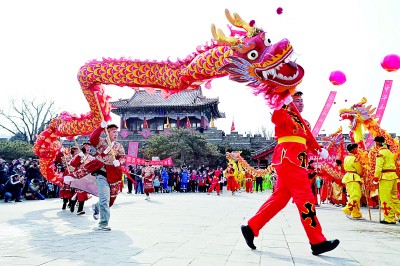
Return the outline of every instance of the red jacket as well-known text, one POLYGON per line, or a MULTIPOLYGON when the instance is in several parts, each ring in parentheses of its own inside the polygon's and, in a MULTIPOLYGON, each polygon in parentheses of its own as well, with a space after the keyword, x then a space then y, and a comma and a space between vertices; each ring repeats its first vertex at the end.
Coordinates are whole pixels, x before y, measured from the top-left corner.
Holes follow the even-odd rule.
POLYGON ((307 168, 308 163, 308 159, 307 155, 309 151, 315 153, 315 150, 309 150, 307 147, 307 143, 310 143, 313 137, 314 136, 308 136, 305 127, 310 125, 303 125, 300 120, 295 113, 292 112, 283 108, 282 109, 274 111, 271 118, 272 121, 275 125, 275 138, 279 141, 275 148, 272 160, 272 165, 277 165, 281 163, 284 158, 288 159, 292 163, 298 166, 303 168, 307 168), (279 143, 283 137, 298 137, 298 139, 304 139, 306 143, 296 142, 283 142, 279 143))

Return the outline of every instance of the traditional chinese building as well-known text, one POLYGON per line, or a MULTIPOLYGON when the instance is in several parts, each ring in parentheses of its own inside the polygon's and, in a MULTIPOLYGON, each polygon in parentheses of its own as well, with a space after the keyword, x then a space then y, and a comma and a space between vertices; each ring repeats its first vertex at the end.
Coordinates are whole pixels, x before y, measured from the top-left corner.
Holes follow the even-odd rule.
MULTIPOLYGON (((128 154, 137 154, 137 149, 145 144, 147 138, 155 134, 162 134, 170 125, 170 128, 179 127, 190 127, 204 134, 208 142, 225 147, 229 146, 236 150, 254 150, 253 156, 254 162, 249 162, 253 165, 266 166, 270 163, 270 159, 276 142, 272 139, 268 139, 259 134, 256 134, 252 136, 247 134, 243 135, 235 131, 231 132, 227 134, 223 131, 218 129, 213 126, 213 120, 220 118, 225 118, 225 114, 219 111, 218 106, 219 102, 219 98, 207 98, 203 96, 201 88, 194 90, 186 90, 172 95, 167 98, 162 97, 160 89, 151 94, 144 90, 139 90, 129 99, 123 99, 110 103, 116 108, 111 111, 120 117, 120 126, 119 141, 124 147, 128 154), (132 145, 131 149, 132 142, 137 146, 132 145), (144 134, 147 130, 148 134, 144 134)), ((87 141, 88 137, 84 136, 78 139, 79 143, 87 141)), ((73 142, 68 143, 73 146, 73 142)))
POLYGON ((172 128, 179 127, 190 127, 201 132, 208 130, 213 119, 224 118, 226 115, 218 110, 219 98, 206 98, 202 93, 201 87, 195 90, 186 90, 172 95, 167 98, 162 97, 161 90, 156 90, 151 94, 144 90, 139 90, 129 99, 123 99, 110 103, 117 108, 111 111, 121 117, 121 130, 125 129, 135 134, 140 132, 147 127, 152 134, 158 134, 162 132, 168 127, 172 128))
POLYGON ((270 142, 263 146, 263 147, 256 150, 252 153, 252 159, 256 162, 258 167, 262 168, 266 168, 271 162, 272 161, 272 157, 276 144, 277 146, 277 141, 273 140, 270 141, 270 142))

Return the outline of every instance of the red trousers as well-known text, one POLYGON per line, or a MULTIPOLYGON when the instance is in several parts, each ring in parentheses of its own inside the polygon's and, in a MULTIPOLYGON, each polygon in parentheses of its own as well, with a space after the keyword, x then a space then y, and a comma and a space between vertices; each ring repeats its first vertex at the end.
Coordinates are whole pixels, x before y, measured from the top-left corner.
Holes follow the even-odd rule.
POLYGON ((220 187, 219 183, 212 183, 208 191, 208 193, 211 193, 214 189, 214 187, 219 195, 220 192, 220 187))
POLYGON ((315 199, 311 190, 306 169, 297 166, 291 163, 287 159, 283 159, 282 163, 274 166, 278 177, 275 190, 267 200, 260 208, 257 212, 248 222, 248 224, 252 230, 255 236, 258 236, 261 228, 286 206, 290 199, 292 198, 298 209, 301 221, 307 235, 310 244, 318 244, 326 240, 326 239, 322 233, 322 229, 315 212, 315 199))
POLYGON ((246 187, 246 192, 253 192, 253 181, 251 179, 247 179, 245 183, 246 187))
POLYGON ((228 176, 227 179, 227 190, 232 190, 230 191, 235 192, 237 190, 237 186, 236 181, 234 177, 235 176, 228 176))

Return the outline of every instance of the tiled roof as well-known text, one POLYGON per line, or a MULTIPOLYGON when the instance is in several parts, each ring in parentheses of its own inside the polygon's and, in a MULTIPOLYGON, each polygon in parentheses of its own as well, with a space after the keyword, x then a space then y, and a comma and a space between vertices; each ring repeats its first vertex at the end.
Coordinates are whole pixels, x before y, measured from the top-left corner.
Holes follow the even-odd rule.
POLYGON ((253 159, 256 159, 264 155, 268 154, 273 151, 273 150, 277 144, 277 142, 275 139, 274 141, 270 143, 264 147, 257 150, 256 150, 251 154, 253 159))
POLYGON ((135 92, 131 99, 122 99, 111 103, 114 107, 123 109, 131 107, 166 107, 189 106, 203 106, 211 104, 219 104, 219 98, 207 98, 201 94, 203 93, 200 86, 197 90, 185 90, 181 92, 173 94, 167 98, 162 97, 160 90, 156 90, 153 94, 151 94, 144 90, 140 90, 135 92))

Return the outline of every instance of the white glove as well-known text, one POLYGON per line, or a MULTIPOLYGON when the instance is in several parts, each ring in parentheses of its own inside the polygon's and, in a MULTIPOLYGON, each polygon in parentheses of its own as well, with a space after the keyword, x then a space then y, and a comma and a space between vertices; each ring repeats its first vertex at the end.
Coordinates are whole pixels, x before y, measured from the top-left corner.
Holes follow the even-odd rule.
POLYGON ((293 99, 291 95, 290 94, 284 99, 283 103, 286 105, 289 105, 292 101, 293 103, 293 99))
POLYGON ((82 151, 78 154, 80 157, 84 157, 84 153, 82 151))
POLYGON ((320 157, 324 159, 328 158, 329 154, 327 150, 325 148, 321 148, 321 151, 318 151, 319 158, 320 157))
POLYGON ((120 166, 120 161, 118 160, 114 160, 113 163, 114 166, 116 167, 120 166))
POLYGON ((108 124, 107 122, 103 120, 100 125, 102 129, 103 128, 106 128, 108 124))
POLYGON ((63 152, 65 151, 65 147, 63 145, 60 149, 60 152, 64 153, 63 152))

